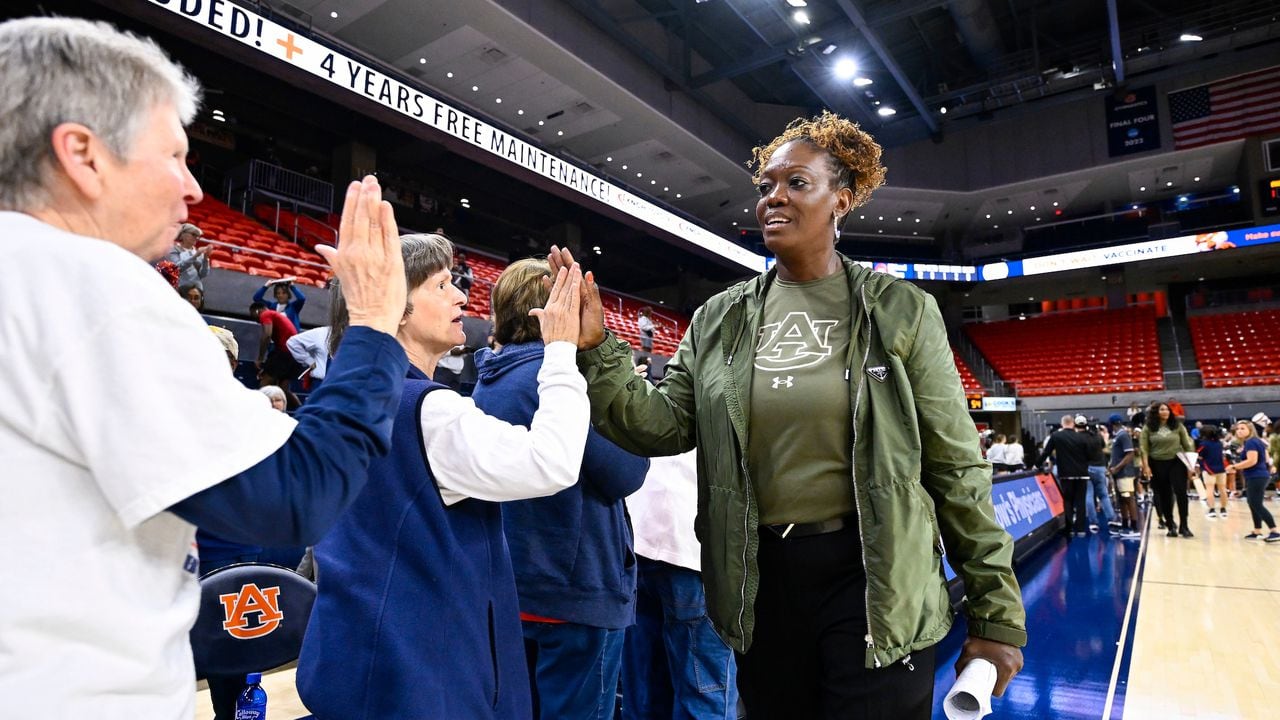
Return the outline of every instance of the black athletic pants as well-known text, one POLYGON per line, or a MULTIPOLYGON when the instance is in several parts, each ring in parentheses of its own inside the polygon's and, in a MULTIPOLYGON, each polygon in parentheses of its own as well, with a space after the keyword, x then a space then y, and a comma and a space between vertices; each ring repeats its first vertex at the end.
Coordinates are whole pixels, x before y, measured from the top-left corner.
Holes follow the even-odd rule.
POLYGON ((1152 473, 1152 486, 1159 514, 1169 528, 1174 530, 1172 507, 1176 499, 1180 523, 1176 528, 1181 530, 1188 529, 1188 497, 1187 493, 1188 475, 1186 465, 1178 458, 1163 460, 1152 458, 1149 462, 1152 473))
POLYGON ((760 528, 759 589, 755 605, 754 640, 746 655, 738 655, 738 686, 749 720, 929 720, 933 698, 935 651, 932 647, 912 653, 908 664, 901 661, 880 669, 864 668, 866 645, 865 579, 857 526, 850 525, 840 531, 807 537, 783 539, 767 528, 760 528))

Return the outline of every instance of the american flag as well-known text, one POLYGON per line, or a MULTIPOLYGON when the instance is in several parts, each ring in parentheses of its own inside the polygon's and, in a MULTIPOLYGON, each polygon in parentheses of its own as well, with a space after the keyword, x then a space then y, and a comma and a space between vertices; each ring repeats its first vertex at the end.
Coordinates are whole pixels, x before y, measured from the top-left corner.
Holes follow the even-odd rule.
POLYGON ((1168 97, 1175 149, 1184 149, 1237 139, 1270 131, 1280 132, 1280 65, 1271 68, 1228 78, 1211 83, 1171 93, 1168 97))

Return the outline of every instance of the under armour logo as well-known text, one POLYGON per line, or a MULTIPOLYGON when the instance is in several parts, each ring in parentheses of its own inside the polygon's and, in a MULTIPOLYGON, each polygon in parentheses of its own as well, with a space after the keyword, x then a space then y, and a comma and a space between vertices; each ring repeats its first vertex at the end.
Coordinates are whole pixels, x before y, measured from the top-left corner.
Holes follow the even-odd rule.
POLYGON ((879 382, 883 382, 886 380, 888 373, 886 366, 876 366, 874 367, 867 368, 867 373, 879 382))
POLYGON ((794 384, 793 381, 794 380, 793 376, 786 376, 785 378, 781 377, 774 377, 772 380, 772 385, 773 389, 777 389, 780 387, 792 388, 794 384))

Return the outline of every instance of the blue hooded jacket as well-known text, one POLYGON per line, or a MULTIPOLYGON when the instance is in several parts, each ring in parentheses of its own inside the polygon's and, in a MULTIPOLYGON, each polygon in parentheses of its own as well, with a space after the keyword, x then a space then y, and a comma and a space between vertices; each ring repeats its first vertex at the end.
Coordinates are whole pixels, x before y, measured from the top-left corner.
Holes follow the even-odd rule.
MULTIPOLYGON (((650 462, 622 450, 591 429, 588 435, 578 483, 552 496, 504 503, 502 513, 522 612, 573 623, 611 629, 625 628, 635 622, 636 567, 630 522, 623 499, 642 486, 650 462)), ((538 404, 537 377, 545 354, 542 341, 504 346, 498 354, 482 348, 477 354, 478 383, 472 396, 478 407, 491 416, 528 428, 538 404)))

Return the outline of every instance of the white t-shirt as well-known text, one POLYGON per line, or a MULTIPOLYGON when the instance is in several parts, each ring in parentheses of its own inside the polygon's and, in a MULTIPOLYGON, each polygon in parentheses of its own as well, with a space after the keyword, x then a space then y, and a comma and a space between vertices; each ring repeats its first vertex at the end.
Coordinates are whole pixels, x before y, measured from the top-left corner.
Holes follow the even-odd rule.
POLYGON ((0 495, 0 692, 6 717, 96 718, 172 718, 193 716, 195 684, 188 634, 198 610, 194 528, 165 508, 254 465, 285 443, 296 422, 264 404, 259 393, 243 388, 228 371, 224 349, 199 316, 146 262, 108 242, 67 233, 22 214, 0 211, 0 495))
POLYGON ((700 545, 693 530, 697 509, 696 450, 681 455, 666 457, 653 457, 644 484, 634 493, 626 498, 627 508, 632 521, 635 553, 640 556, 700 572, 700 545))
POLYGON ((328 349, 330 334, 330 326, 323 326, 300 332, 286 340, 286 347, 296 362, 306 367, 314 367, 311 374, 314 379, 323 380, 327 371, 327 363, 329 358, 328 349))
POLYGON ((993 464, 1005 464, 1005 444, 996 442, 987 450, 986 459, 993 464))
POLYGON ((1004 445, 1004 458, 1003 462, 1008 465, 1014 466, 1023 464, 1024 460, 1024 450, 1021 444, 1016 442, 1012 442, 1004 445))

